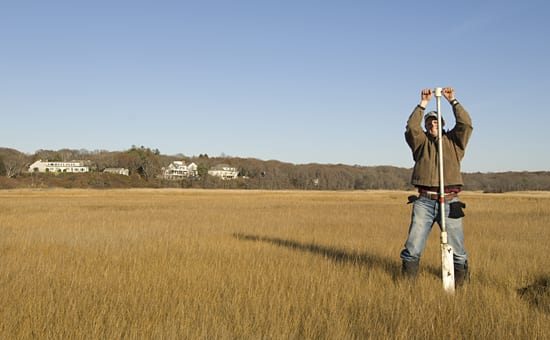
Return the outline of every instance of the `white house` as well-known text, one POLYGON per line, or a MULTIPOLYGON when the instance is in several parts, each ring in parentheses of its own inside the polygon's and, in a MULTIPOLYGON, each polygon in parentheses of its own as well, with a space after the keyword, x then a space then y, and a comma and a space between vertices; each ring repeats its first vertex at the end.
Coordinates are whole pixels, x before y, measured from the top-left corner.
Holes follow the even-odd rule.
POLYGON ((122 175, 129 176, 129 169, 123 168, 106 168, 102 171, 105 173, 116 174, 122 175))
POLYGON ((218 164, 210 169, 208 172, 209 175, 214 176, 220 177, 222 179, 236 179, 239 173, 237 169, 236 168, 226 164, 218 164))
POLYGON ((89 167, 84 165, 84 161, 57 162, 57 161, 54 162, 38 160, 29 166, 28 172, 52 172, 56 173, 59 172, 63 172, 80 173, 89 172, 89 167))
POLYGON ((194 162, 188 165, 183 161, 173 161, 168 167, 162 168, 163 179, 175 180, 179 180, 190 177, 196 177, 198 174, 197 166, 194 162))

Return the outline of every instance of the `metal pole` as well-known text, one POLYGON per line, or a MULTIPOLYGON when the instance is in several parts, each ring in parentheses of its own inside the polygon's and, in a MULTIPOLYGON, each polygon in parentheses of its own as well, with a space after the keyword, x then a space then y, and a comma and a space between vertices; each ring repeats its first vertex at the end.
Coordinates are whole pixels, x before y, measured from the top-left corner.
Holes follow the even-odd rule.
POLYGON ((441 241, 442 263, 442 271, 443 285, 445 290, 450 293, 454 293, 455 288, 454 275, 454 268, 453 249, 447 242, 446 220, 445 203, 444 180, 443 148, 442 133, 441 100, 442 92, 442 88, 435 88, 436 104, 438 127, 438 160, 440 192, 439 193, 439 204, 441 220, 441 241))
POLYGON ((442 218, 441 217, 442 238, 445 234, 445 242, 441 243, 447 243, 446 234, 446 225, 444 215, 445 217, 444 190, 444 172, 442 138, 442 127, 441 108, 441 104, 442 88, 435 88, 436 104, 437 117, 438 127, 438 163, 439 175, 440 197, 440 201, 441 205, 440 209, 442 218))

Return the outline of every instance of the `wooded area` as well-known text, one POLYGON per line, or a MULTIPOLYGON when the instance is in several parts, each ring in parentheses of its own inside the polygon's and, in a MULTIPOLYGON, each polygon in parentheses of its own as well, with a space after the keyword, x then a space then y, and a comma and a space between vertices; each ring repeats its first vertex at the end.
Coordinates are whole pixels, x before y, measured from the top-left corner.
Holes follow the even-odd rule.
MULTIPOLYGON (((141 187, 156 188, 203 188, 293 190, 408 190, 413 188, 410 184, 411 169, 388 166, 365 166, 336 164, 294 164, 273 160, 266 161, 252 158, 220 157, 210 157, 205 154, 190 157, 180 154, 171 156, 163 155, 156 149, 132 146, 129 150, 121 151, 96 151, 63 149, 55 151, 51 150, 39 150, 30 156, 10 148, 0 148, 0 189, 17 188, 47 188, 52 187, 75 188, 137 188, 141 187), (84 160, 90 168, 90 173, 61 173, 55 174, 28 172, 28 166, 38 159, 56 161, 84 160), (159 176, 162 168, 176 160, 197 164, 199 176, 176 181, 163 179, 159 176), (208 175, 208 168, 221 163, 236 167, 239 171, 239 178, 232 180, 224 180, 208 175), (127 176, 103 173, 104 168, 128 168, 131 175, 127 176)), ((526 191, 530 190, 545 191, 550 190, 550 172, 534 172, 464 173, 465 190, 492 192, 526 191)))

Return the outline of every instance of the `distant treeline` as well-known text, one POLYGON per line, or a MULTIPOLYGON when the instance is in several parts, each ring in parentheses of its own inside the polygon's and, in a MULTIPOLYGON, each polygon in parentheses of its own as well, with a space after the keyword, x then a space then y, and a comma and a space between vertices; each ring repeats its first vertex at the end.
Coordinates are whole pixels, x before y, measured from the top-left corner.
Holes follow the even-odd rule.
MULTIPOLYGON (((226 156, 210 157, 205 154, 190 157, 179 154, 172 156, 163 155, 157 150, 133 146, 127 151, 95 151, 62 149, 57 151, 41 150, 30 156, 13 149, 0 148, 0 188, 49 188, 53 187, 74 188, 205 188, 293 190, 412 190, 410 183, 412 169, 389 166, 371 166, 320 164, 294 164, 273 160, 266 161, 252 158, 239 158, 226 156), (52 174, 28 172, 28 166, 38 159, 54 161, 86 160, 92 172, 82 174, 66 173, 52 174), (161 179, 161 169, 177 159, 197 164, 200 176, 176 181, 161 179), (208 169, 220 163, 231 165, 239 170, 239 178, 232 180, 222 180, 207 174, 208 169), (128 168, 131 175, 127 176, 103 173, 104 168, 128 168)), ((550 191, 550 172, 535 172, 464 173, 465 190, 489 192, 499 192, 537 190, 550 191)))

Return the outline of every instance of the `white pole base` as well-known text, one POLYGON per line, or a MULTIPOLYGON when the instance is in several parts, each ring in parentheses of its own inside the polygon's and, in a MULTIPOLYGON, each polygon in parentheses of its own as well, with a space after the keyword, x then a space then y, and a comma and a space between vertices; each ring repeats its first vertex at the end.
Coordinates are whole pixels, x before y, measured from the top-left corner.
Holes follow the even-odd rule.
POLYGON ((453 250, 451 246, 445 243, 441 243, 442 266, 442 270, 443 288, 447 293, 454 294, 455 290, 454 264, 453 254, 453 250))

